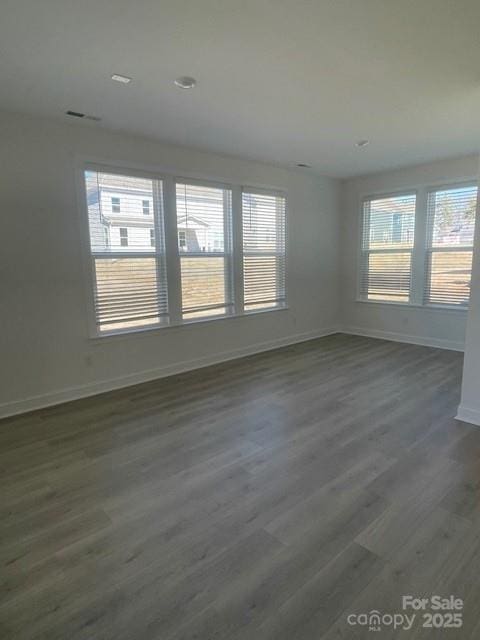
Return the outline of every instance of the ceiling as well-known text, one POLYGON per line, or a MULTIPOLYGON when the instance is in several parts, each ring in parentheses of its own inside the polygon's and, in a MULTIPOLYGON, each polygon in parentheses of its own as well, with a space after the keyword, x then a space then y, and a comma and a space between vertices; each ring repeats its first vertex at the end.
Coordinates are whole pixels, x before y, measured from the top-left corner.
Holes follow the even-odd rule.
POLYGON ((344 177, 478 151, 480 143, 480 0, 81 0, 2 0, 0 14, 0 108, 72 120, 63 114, 69 109, 102 117, 101 124, 79 122, 79 126, 97 126, 134 133, 177 144, 286 165, 306 162, 318 173, 344 177), (183 74, 196 77, 198 84, 194 90, 179 90, 172 81, 183 74), (133 77, 133 83, 125 86, 110 80, 113 72, 133 77), (371 140, 369 145, 360 149, 354 144, 361 139, 371 140))

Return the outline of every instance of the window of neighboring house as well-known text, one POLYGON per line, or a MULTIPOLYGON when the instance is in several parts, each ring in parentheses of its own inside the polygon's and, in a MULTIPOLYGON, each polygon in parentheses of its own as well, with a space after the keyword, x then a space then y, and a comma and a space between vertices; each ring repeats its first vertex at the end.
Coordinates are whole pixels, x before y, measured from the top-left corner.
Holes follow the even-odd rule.
POLYGON ((100 335, 167 324, 169 316, 164 242, 163 221, 162 181, 88 169, 85 173, 86 188, 88 195, 88 212, 91 262, 93 275, 93 296, 96 330, 100 335), (131 228, 119 228, 119 235, 110 237, 110 248, 106 243, 106 230, 101 223, 104 216, 108 216, 109 211, 102 212, 103 193, 113 189, 122 189, 126 210, 138 210, 138 192, 142 191, 153 200, 154 194, 160 194, 155 216, 160 240, 159 247, 151 242, 152 235, 144 234, 140 219, 138 232, 131 233, 131 228))
POLYGON ((126 228, 121 228, 119 229, 120 237, 120 244, 123 248, 128 246, 128 229, 126 228))
POLYGON ((181 286, 182 302, 182 318, 186 320, 212 316, 225 315, 233 311, 233 298, 231 264, 231 232, 232 194, 231 189, 183 183, 176 183, 176 194, 177 226, 183 227, 178 233, 178 245, 180 253, 181 286), (217 241, 217 247, 213 249, 215 237, 217 241), (186 240, 188 234, 188 247, 186 240))
POLYGON ((360 295, 362 299, 380 301, 410 302, 411 288, 412 255, 414 243, 416 197, 414 193, 389 197, 378 197, 366 199, 363 206, 360 275, 360 295))
POLYGON ((464 307, 469 305, 477 193, 477 187, 473 185, 432 190, 428 193, 427 237, 427 271, 425 281, 424 303, 432 305, 446 305, 464 307))
POLYGON ((286 200, 284 195, 267 191, 260 192, 236 186, 191 182, 170 177, 140 176, 95 167, 85 172, 90 242, 90 254, 93 276, 93 300, 97 333, 101 335, 241 314, 245 312, 274 310, 285 306, 286 249, 285 240, 286 216, 286 200), (120 198, 111 198, 111 209, 108 193, 122 193, 122 214, 129 214, 127 227, 105 229, 105 222, 115 209, 120 212, 120 198), (143 213, 153 216, 153 224, 147 224, 138 214, 141 201, 143 213))
POLYGON ((185 249, 187 245, 186 238, 186 231, 182 230, 178 230, 178 245, 180 250, 184 250, 185 249))
POLYGON ((142 207, 143 215, 150 215, 150 201, 148 200, 142 200, 142 207))
POLYGON ((244 190, 242 197, 243 255, 244 307, 248 311, 285 306, 285 281, 286 259, 285 231, 286 223, 286 198, 282 195, 278 195, 244 190))

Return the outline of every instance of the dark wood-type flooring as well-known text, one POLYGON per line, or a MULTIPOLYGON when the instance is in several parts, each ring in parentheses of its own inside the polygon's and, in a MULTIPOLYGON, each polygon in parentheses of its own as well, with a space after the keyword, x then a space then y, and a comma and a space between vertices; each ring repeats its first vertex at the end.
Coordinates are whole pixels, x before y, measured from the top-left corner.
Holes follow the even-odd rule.
POLYGON ((0 422, 0 540, 0 638, 18 640, 321 640, 344 638, 480 638, 480 429, 454 420, 459 398, 463 355, 455 352, 340 334, 9 419, 0 422), (379 634, 347 623, 349 613, 401 611, 401 595, 454 595, 465 600, 461 630, 428 630, 416 624, 410 632, 384 628, 379 634))

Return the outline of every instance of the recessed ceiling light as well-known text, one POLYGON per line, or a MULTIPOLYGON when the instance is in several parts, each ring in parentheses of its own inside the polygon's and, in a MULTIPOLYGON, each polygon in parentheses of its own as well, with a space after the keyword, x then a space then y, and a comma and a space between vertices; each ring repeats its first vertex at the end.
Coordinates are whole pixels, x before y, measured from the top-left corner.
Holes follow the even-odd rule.
POLYGON ((132 81, 132 78, 118 74, 113 74, 111 77, 112 80, 119 82, 119 83, 128 84, 132 81))
POLYGON ((297 163, 296 166, 300 168, 311 168, 311 165, 310 165, 306 163, 297 163))
POLYGON ((192 77, 186 76, 182 76, 174 80, 175 85, 183 89, 190 89, 195 87, 196 85, 196 80, 192 77))
POLYGON ((369 144, 369 140, 363 139, 365 140, 359 140, 356 144, 357 147, 361 148, 367 146, 369 144))

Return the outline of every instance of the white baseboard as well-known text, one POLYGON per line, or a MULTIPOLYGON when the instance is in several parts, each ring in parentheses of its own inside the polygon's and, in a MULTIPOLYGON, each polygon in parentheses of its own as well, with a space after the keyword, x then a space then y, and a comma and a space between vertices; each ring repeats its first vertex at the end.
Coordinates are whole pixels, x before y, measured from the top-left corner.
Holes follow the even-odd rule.
POLYGON ((457 411, 456 419, 465 422, 470 423, 477 426, 480 426, 480 410, 470 408, 460 404, 457 411))
POLYGON ((189 371, 255 354, 337 333, 335 327, 311 332, 291 335, 287 337, 255 344, 242 348, 221 352, 213 355, 173 364, 165 367, 161 367, 84 385, 66 388, 61 390, 24 399, 0 404, 0 419, 55 405, 91 396, 184 372, 189 371))
POLYGON ((338 328, 338 332, 343 333, 387 340, 406 343, 457 351, 464 351, 464 343, 450 340, 404 334, 395 332, 367 329, 359 327, 344 326, 338 328))

